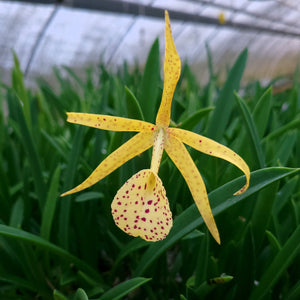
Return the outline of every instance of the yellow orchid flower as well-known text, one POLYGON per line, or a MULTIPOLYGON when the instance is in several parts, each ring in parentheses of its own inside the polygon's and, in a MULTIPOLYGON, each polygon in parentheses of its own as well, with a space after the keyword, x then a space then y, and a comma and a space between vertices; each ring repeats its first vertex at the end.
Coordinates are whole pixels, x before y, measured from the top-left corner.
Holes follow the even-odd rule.
POLYGON ((164 149, 183 176, 189 188, 204 221, 215 240, 220 243, 219 233, 211 210, 204 182, 198 170, 184 144, 188 145, 203 153, 224 159, 238 167, 246 176, 246 183, 235 195, 242 193, 249 187, 250 173, 249 168, 242 158, 228 148, 208 138, 183 129, 169 127, 172 98, 180 75, 181 63, 173 41, 168 13, 166 10, 165 15, 165 51, 163 95, 156 119, 156 125, 144 121, 111 116, 81 113, 67 113, 69 122, 106 130, 119 131, 132 131, 138 133, 104 159, 86 180, 76 187, 61 195, 63 196, 78 192, 94 184, 99 181, 129 160, 153 146, 152 159, 150 169, 141 170, 130 178, 118 191, 111 205, 113 218, 117 226, 129 235, 138 236, 148 241, 156 241, 164 239, 172 228, 172 215, 166 193, 158 174, 161 159, 164 149))

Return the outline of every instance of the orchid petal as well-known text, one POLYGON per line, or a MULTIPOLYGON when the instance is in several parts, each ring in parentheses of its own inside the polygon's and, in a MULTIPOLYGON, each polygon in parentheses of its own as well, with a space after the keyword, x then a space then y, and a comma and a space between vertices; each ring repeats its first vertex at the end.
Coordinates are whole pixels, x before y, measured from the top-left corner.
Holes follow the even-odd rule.
POLYGON ((201 176, 189 153, 184 145, 180 140, 170 134, 167 140, 166 139, 165 148, 166 152, 179 170, 184 178, 190 190, 195 202, 198 209, 202 217, 210 232, 216 241, 220 244, 220 238, 218 230, 213 216, 209 202, 205 185, 201 176))
POLYGON ((168 126, 170 122, 171 105, 173 96, 178 80, 180 76, 181 64, 180 59, 176 50, 173 39, 170 24, 169 16, 167 11, 165 11, 165 50, 164 73, 164 83, 162 99, 156 119, 156 124, 160 126, 168 126))
POLYGON ((248 166, 244 160, 237 154, 233 151, 227 147, 212 140, 208 138, 186 130, 177 128, 169 128, 168 131, 171 135, 176 137, 184 143, 196 149, 197 150, 209 155, 217 157, 225 160, 233 164, 241 170, 245 174, 246 178, 246 184, 238 191, 233 195, 237 195, 242 193, 248 188, 250 179, 250 171, 248 166))
POLYGON ((64 196, 78 192, 91 186, 99 181, 108 175, 116 169, 132 158, 150 148, 153 144, 154 137, 152 132, 142 132, 137 134, 117 149, 104 159, 86 180, 76 187, 65 193, 60 196, 64 196))
POLYGON ((151 169, 145 169, 132 176, 118 191, 111 205, 113 218, 117 226, 126 233, 134 237, 138 236, 147 241, 156 241, 164 239, 168 234, 172 226, 172 214, 170 210, 168 201, 165 190, 159 177, 151 169))
POLYGON ((154 131, 155 127, 153 124, 139 120, 125 118, 106 115, 102 115, 85 113, 80 113, 68 112, 67 115, 68 116, 67 121, 69 122, 96 128, 105 130, 118 131, 134 131, 147 132, 154 131))

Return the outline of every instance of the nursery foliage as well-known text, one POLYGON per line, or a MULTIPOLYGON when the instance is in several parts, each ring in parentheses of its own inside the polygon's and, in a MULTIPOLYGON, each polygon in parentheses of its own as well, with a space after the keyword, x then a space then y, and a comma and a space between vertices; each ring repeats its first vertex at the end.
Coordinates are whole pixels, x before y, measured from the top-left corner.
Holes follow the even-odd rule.
POLYGON ((56 87, 41 78, 35 90, 27 88, 16 56, 10 85, 1 85, 0 107, 0 299, 201 299, 298 299, 300 295, 300 194, 299 190, 300 144, 300 83, 296 72, 289 88, 278 92, 276 86, 281 82, 278 78, 269 85, 262 85, 258 82, 242 84, 242 75, 247 62, 247 49, 242 52, 228 73, 227 80, 220 85, 218 74, 214 73, 212 57, 208 56, 211 74, 208 82, 200 86, 187 64, 184 68, 175 92, 172 107, 171 126, 190 130, 214 139, 232 149, 245 159, 251 170, 250 186, 243 195, 232 195, 245 183, 245 178, 237 168, 226 162, 189 149, 194 160, 205 181, 212 210, 223 241, 219 246, 208 233, 186 184, 179 172, 167 156, 163 156, 159 173, 164 183, 174 219, 174 225, 166 239, 154 243, 127 236, 113 222, 110 205, 115 194, 125 181, 138 171, 150 166, 151 150, 134 158, 92 187, 80 193, 61 198, 60 194, 83 181, 104 158, 133 134, 104 131, 66 123, 66 112, 73 111, 114 115, 153 122, 160 102, 163 85, 159 70, 160 61, 158 40, 154 42, 143 73, 137 67, 130 71, 126 64, 117 72, 112 72, 102 65, 89 69, 80 77, 68 67, 55 68, 56 87))

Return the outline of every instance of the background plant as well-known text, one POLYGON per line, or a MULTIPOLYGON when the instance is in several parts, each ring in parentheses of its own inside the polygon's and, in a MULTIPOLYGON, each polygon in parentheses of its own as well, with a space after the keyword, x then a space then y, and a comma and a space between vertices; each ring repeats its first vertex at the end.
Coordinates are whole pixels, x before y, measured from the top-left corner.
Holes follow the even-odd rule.
POLYGON ((39 81, 37 91, 27 89, 16 56, 11 86, 2 85, 0 115, 0 298, 9 299, 139 299, 204 299, 247 299, 298 299, 300 292, 299 255, 300 239, 299 212, 299 184, 300 146, 299 132, 300 118, 299 77, 295 74, 292 87, 280 93, 274 93, 271 86, 262 86, 257 82, 239 88, 247 57, 247 50, 243 51, 231 68, 223 85, 218 85, 218 76, 214 73, 212 59, 208 49, 210 77, 208 84, 199 85, 189 67, 185 66, 174 97, 172 112, 173 125, 194 131, 212 138, 233 149, 246 160, 251 169, 251 186, 244 194, 237 196, 231 195, 245 182, 240 172, 228 163, 190 150, 205 181, 222 240, 221 246, 217 245, 206 231, 186 184, 168 158, 164 155, 159 175, 164 182, 175 221, 169 236, 163 242, 151 243, 126 236, 114 225, 110 211, 110 204, 117 190, 133 174, 150 164, 150 151, 132 160, 89 190, 64 198, 58 195, 85 179, 104 157, 128 139, 131 134, 107 132, 66 123, 65 111, 90 112, 142 119, 153 123, 162 93, 158 46, 158 40, 152 45, 143 74, 137 68, 129 72, 126 63, 116 75, 101 65, 96 69, 87 69, 84 79, 80 78, 69 68, 54 69, 58 85, 55 89, 44 80, 39 81))

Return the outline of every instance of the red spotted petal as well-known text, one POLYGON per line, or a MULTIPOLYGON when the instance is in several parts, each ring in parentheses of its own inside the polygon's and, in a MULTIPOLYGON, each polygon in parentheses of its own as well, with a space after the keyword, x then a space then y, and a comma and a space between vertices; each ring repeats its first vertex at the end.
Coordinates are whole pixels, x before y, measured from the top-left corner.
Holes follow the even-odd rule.
POLYGON ((113 218, 117 226, 126 233, 132 236, 139 236, 147 241, 158 241, 164 239, 168 234, 172 226, 172 214, 170 210, 168 201, 165 190, 159 177, 154 172, 149 169, 145 169, 132 176, 118 191, 111 205, 113 218))

